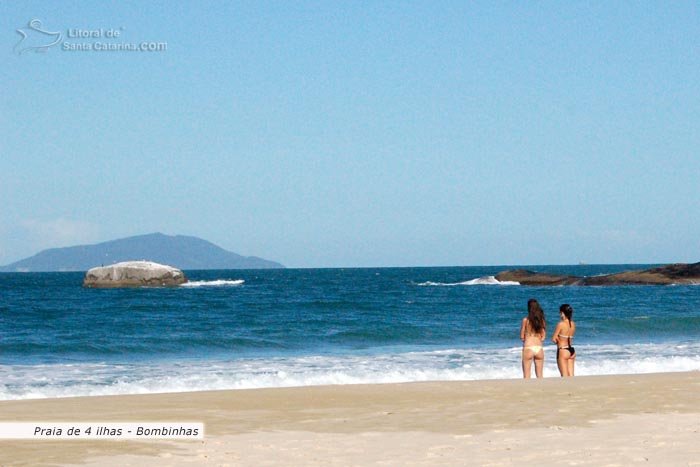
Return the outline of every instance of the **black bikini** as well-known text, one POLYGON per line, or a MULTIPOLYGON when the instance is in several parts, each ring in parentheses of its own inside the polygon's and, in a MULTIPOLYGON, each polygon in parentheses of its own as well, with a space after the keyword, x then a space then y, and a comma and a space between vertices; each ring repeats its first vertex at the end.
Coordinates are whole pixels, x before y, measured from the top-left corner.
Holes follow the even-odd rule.
POLYGON ((573 346, 571 344, 571 336, 564 336, 560 334, 559 333, 559 337, 564 337, 568 338, 568 345, 566 346, 558 347, 557 352, 557 360, 559 356, 559 351, 560 349, 564 349, 570 352, 570 356, 572 356, 575 354, 575 350, 573 346))

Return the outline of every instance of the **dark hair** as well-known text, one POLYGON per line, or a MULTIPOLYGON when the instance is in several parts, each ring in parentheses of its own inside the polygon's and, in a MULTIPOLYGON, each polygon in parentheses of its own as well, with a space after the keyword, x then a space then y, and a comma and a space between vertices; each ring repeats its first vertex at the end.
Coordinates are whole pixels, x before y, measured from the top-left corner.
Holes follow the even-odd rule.
POLYGON ((528 320, 534 332, 540 332, 546 329, 546 322, 543 310, 535 298, 528 301, 528 320))
POLYGON ((559 309, 560 312, 563 313, 566 318, 569 322, 569 324, 571 324, 572 314, 573 316, 573 311, 572 307, 568 304, 562 304, 559 309))

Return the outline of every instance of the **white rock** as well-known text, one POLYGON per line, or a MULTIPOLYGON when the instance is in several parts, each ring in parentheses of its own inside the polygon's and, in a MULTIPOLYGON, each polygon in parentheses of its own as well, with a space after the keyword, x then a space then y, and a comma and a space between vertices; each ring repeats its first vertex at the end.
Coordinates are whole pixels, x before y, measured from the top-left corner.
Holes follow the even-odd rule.
POLYGON ((129 261, 106 266, 93 268, 87 271, 83 283, 84 287, 108 288, 123 287, 164 287, 177 286, 188 281, 184 273, 177 268, 148 261, 129 261))

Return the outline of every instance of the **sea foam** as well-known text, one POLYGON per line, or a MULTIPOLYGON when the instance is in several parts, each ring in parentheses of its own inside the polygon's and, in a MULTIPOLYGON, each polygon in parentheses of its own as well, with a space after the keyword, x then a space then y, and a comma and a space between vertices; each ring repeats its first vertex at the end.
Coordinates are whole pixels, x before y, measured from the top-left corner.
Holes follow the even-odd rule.
POLYGON ((438 286, 436 287, 445 286, 460 286, 483 285, 502 285, 507 286, 516 285, 520 285, 520 283, 515 281, 500 281, 495 278, 495 276, 485 276, 482 277, 466 281, 451 283, 436 282, 428 281, 416 284, 419 286, 438 286))
MULTIPOLYGON (((98 363, 0 366, 0 400, 103 395, 133 394, 324 385, 401 383, 405 382, 513 379, 521 377, 520 363, 521 347, 508 348, 450 349, 400 353, 243 358, 228 360, 198 360, 120 364, 98 363)), ((690 343, 681 345, 657 344, 600 345, 577 345, 576 375, 633 374, 700 370, 700 344, 690 343)), ((553 346, 546 346, 545 377, 558 377, 553 346)))
POLYGON ((221 279, 219 280, 214 280, 190 281, 179 286, 182 287, 211 287, 234 286, 238 286, 243 285, 245 281, 241 279, 235 280, 225 280, 221 279))

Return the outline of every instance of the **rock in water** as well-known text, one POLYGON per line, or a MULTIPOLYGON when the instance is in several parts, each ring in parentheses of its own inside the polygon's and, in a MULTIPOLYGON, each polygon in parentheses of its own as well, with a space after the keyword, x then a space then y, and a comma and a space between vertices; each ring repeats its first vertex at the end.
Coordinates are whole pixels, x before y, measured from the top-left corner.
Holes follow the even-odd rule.
POLYGON ((599 276, 583 277, 541 273, 525 270, 512 270, 500 272, 495 276, 497 280, 502 282, 509 281, 518 282, 522 285, 542 286, 571 285, 598 286, 643 285, 693 285, 700 284, 700 262, 692 264, 679 263, 643 270, 623 272, 599 276))
POLYGON ((549 286, 572 285, 577 285, 581 284, 582 278, 574 276, 540 273, 522 269, 517 270, 509 270, 498 273, 495 277, 499 282, 517 282, 521 285, 536 286, 549 286))
POLYGON ((87 271, 83 283, 83 287, 106 288, 133 287, 172 287, 185 283, 189 280, 182 271, 173 267, 147 261, 129 261, 106 266, 93 268, 87 271))

